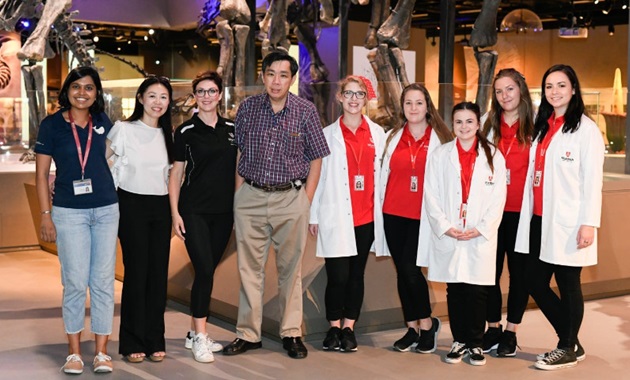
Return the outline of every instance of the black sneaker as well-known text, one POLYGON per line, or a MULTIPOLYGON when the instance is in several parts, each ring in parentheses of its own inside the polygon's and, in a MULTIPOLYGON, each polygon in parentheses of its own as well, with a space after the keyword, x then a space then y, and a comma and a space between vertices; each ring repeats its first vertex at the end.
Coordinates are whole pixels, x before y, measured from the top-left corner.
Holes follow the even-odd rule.
POLYGON ((326 337, 323 342, 323 349, 329 351, 327 350, 331 350, 337 351, 340 349, 340 345, 341 329, 338 327, 331 327, 328 331, 326 337))
POLYGON ((406 352, 410 351, 410 349, 416 345, 419 338, 419 335, 414 328, 408 328, 407 333, 400 339, 396 341, 393 345, 393 349, 400 352, 406 352))
POLYGON ((498 357, 513 357, 516 355, 517 347, 517 340, 515 332, 506 330, 502 333, 498 347, 496 352, 498 357))
POLYGON ((469 360, 471 365, 478 366, 482 366, 486 364, 486 360, 481 347, 476 347, 468 349, 469 360))
MULTIPOLYGON (((582 345, 578 341, 575 347, 576 360, 579 362, 585 360, 586 356, 585 351, 582 345)), ((536 355, 537 360, 543 360, 550 355, 552 351, 548 352, 536 355)))
POLYGON ((438 318, 432 317, 432 326, 430 330, 421 330, 419 339, 415 349, 417 352, 425 354, 435 352, 437 346, 437 342, 438 334, 440 330, 441 326, 441 322, 438 318))
POLYGON ((558 348, 550 352, 549 352, 545 358, 536 362, 535 365, 536 368, 544 370, 554 370, 573 367, 577 365, 577 360, 576 356, 575 351, 558 348))
POLYGON ((484 353, 488 353, 492 350, 496 350, 500 341, 502 333, 502 327, 500 324, 499 327, 488 327, 487 331, 484 333, 482 347, 484 353))
POLYGON ((341 331, 340 348, 341 352, 357 352, 357 343, 355 335, 353 330, 347 327, 341 331))
POLYGON ((460 363, 463 357, 467 351, 465 344, 460 342, 454 341, 451 348, 450 352, 446 355, 445 360, 447 363, 454 364, 460 363))

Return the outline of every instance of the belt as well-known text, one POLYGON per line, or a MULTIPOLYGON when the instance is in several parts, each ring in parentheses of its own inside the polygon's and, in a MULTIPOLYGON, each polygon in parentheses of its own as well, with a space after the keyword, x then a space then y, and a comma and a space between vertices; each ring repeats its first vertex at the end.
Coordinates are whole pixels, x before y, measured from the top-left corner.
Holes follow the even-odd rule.
POLYGON ((246 183, 255 188, 262 190, 266 192, 281 192, 290 190, 294 188, 298 190, 305 184, 305 180, 298 179, 285 183, 273 185, 264 184, 260 184, 249 179, 245 179, 245 183, 246 183))

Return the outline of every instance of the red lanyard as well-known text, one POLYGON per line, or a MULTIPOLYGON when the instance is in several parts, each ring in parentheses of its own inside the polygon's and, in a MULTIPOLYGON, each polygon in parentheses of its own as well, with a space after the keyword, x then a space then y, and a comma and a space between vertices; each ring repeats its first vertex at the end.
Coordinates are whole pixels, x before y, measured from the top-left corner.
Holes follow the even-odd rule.
POLYGON ((418 148, 414 151, 412 149, 412 145, 410 140, 407 140, 407 141, 409 148, 411 164, 412 172, 415 173, 415 165, 418 154, 420 151, 424 146, 426 142, 426 139, 425 141, 423 137, 421 140, 422 141, 418 148))
POLYGON ((82 153, 82 150, 75 123, 70 110, 68 110, 68 116, 76 145, 78 154, 79 161, 81 166, 81 179, 84 179, 84 173, 91 147, 93 132, 92 118, 90 113, 88 120, 88 139, 86 145, 85 157, 82 153))
POLYGON ((505 149, 504 138, 501 139, 500 145, 500 149, 503 154, 505 159, 507 159, 507 158, 510 153, 515 140, 517 140, 516 137, 513 137, 508 147, 507 152, 505 149))
POLYGON ((363 138, 359 138, 355 132, 355 135, 359 144, 361 148, 360 149, 358 159, 355 150, 352 143, 348 143, 347 145, 351 148, 353 155, 356 161, 357 165, 358 174, 360 175, 361 164, 360 166, 363 150, 364 144, 364 140, 363 138))
POLYGON ((472 162, 471 167, 470 174, 469 176, 465 176, 460 164, 460 171, 462 179, 463 185, 464 185, 462 189, 463 201, 466 204, 468 201, 468 197, 470 193, 471 184, 476 160, 476 154, 475 157, 472 162))
POLYGON ((536 170, 542 170, 542 167, 547 150, 556 132, 560 131, 561 124, 557 126, 554 119, 552 128, 548 132, 544 139, 539 145, 537 149, 539 153, 539 158, 536 159, 536 170))

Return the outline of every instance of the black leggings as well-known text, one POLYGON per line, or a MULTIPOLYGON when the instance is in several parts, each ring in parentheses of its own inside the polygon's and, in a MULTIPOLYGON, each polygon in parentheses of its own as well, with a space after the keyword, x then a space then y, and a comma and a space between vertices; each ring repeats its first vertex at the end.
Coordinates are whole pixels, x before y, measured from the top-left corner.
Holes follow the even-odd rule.
POLYGON ((384 214, 384 226, 386 239, 397 273, 397 287, 405 321, 409 322, 431 317, 431 310, 428 285, 420 267, 416 266, 420 221, 394 215, 384 214))
POLYGON ((364 293, 364 274, 370 249, 374 239, 374 222, 355 227, 355 238, 358 255, 349 257, 329 258, 325 258, 325 266, 328 279, 325 294, 326 318, 330 321, 335 321, 343 318, 357 320, 359 316, 363 301, 364 293))
POLYGON ((530 293, 540 309, 552 325, 559 338, 558 348, 571 349, 577 344, 578 334, 584 316, 584 301, 581 286, 581 275, 582 267, 574 267, 547 263, 540 260, 542 217, 534 215, 531 221, 530 234, 530 248, 528 272, 530 281, 529 286, 530 293), (560 297, 551 289, 550 283, 553 274, 560 293, 560 297))
POLYGON ((487 305, 487 318, 488 322, 500 322, 502 310, 502 295, 500 283, 505 258, 507 255, 507 260, 509 276, 509 288, 507 304, 507 321, 516 324, 520 324, 528 302, 529 295, 526 275, 527 269, 528 255, 514 252, 517 231, 520 213, 516 212, 504 212, 498 232, 496 271, 496 284, 489 289, 487 305))
POLYGON ((195 275, 191 291, 191 313, 194 318, 203 318, 208 316, 213 283, 214 272, 223 255, 230 238, 233 228, 233 212, 220 214, 186 214, 182 215, 186 232, 185 237, 186 248, 195 272, 195 275))
POLYGON ((123 355, 134 353, 145 353, 149 355, 156 352, 165 350, 165 332, 164 315, 166 302, 171 233, 171 219, 168 195, 161 196, 136 194, 118 189, 120 215, 119 230, 118 234, 120 241, 124 266, 124 279, 121 300, 121 313, 119 353, 123 355))

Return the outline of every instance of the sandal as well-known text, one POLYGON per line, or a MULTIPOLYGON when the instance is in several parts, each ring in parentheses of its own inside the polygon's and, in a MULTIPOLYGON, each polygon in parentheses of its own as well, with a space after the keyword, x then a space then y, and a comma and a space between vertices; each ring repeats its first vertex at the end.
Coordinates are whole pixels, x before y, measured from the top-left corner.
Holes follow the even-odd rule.
POLYGON ((162 362, 164 359, 166 355, 166 353, 162 351, 158 352, 155 352, 149 356, 149 360, 153 362, 162 362))
POLYGON ((145 358, 145 354, 143 353, 134 353, 130 354, 125 356, 125 357, 128 362, 133 363, 139 363, 143 362, 145 358))

